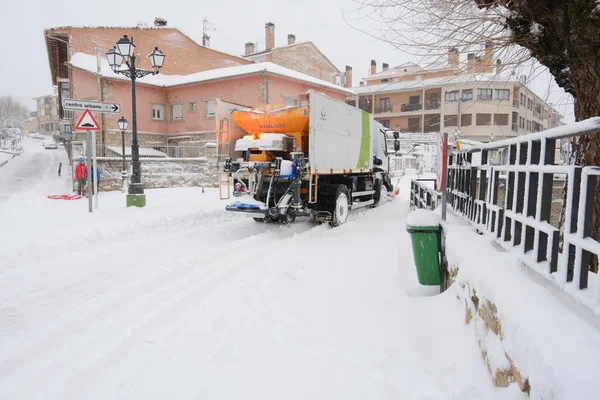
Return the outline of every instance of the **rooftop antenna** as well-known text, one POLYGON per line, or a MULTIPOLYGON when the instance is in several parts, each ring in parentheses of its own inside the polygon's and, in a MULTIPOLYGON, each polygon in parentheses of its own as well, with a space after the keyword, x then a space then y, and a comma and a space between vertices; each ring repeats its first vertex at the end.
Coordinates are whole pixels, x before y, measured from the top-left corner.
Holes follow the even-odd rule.
POLYGON ((203 30, 202 41, 202 45, 206 47, 210 47, 210 37, 207 33, 211 30, 216 30, 213 28, 209 28, 209 25, 213 25, 214 24, 207 19, 205 17, 203 20, 203 30))

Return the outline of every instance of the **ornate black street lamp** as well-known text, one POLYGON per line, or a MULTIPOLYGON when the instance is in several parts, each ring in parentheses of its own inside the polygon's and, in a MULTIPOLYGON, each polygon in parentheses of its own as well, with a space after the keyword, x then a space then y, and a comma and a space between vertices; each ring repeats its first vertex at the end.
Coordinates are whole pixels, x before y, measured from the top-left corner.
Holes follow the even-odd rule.
POLYGON ((127 197, 127 206, 134 206, 143 207, 146 203, 143 186, 141 179, 141 167, 139 159, 139 148, 137 132, 136 94, 135 87, 136 79, 145 77, 147 75, 153 75, 158 74, 164 63, 165 56, 156 46, 149 56, 153 71, 144 70, 136 67, 135 47, 133 40, 124 35, 116 44, 113 48, 106 53, 109 64, 115 73, 121 74, 130 78, 132 85, 132 145, 131 149, 132 157, 132 175, 127 197), (126 69, 119 69, 122 64, 125 60, 126 69))
POLYGON ((125 147, 125 139, 124 135, 126 130, 128 126, 128 122, 122 115, 121 118, 117 121, 119 129, 121 130, 122 142, 122 192, 125 192, 125 185, 127 174, 126 164, 125 147))

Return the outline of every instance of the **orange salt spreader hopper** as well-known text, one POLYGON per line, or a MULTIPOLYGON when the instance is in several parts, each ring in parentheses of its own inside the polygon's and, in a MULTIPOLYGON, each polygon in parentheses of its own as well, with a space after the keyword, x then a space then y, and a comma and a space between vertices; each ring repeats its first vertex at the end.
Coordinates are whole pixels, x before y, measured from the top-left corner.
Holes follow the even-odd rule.
MULTIPOLYGON (((263 137, 269 134, 285 134, 294 138, 295 146, 306 155, 308 154, 308 135, 310 108, 306 106, 287 107, 282 105, 275 105, 270 104, 259 107, 250 109, 236 110, 231 113, 232 121, 249 134, 255 138, 263 137)), ((251 156, 251 160, 259 161, 257 160, 265 161, 269 158, 266 152, 262 151, 260 156, 256 155, 251 156)))

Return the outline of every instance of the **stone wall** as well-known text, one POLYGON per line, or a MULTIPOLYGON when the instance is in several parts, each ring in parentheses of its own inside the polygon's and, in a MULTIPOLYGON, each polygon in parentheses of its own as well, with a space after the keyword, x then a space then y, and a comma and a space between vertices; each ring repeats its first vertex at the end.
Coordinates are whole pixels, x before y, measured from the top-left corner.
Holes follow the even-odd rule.
POLYGON ((447 289, 455 282, 458 286, 458 298, 465 306, 465 324, 473 326, 483 360, 491 376, 492 382, 496 387, 507 387, 515 381, 522 392, 529 394, 531 390, 529 378, 519 371, 505 347, 503 342, 504 338, 502 325, 499 318, 499 311, 494 303, 480 294, 467 282, 458 280, 458 268, 457 264, 451 264, 447 272, 447 289))
MULTIPOLYGON (((146 189, 154 188, 185 187, 203 186, 208 187, 217 187, 218 181, 216 163, 216 158, 209 158, 177 159, 141 159, 142 175, 142 181, 146 189)), ((121 190, 122 182, 121 174, 122 168, 122 158, 100 158, 96 159, 101 172, 100 191, 110 191, 121 190)), ((127 160, 128 173, 130 173, 130 164, 127 160)), ((127 177, 129 182, 130 176, 127 177)))

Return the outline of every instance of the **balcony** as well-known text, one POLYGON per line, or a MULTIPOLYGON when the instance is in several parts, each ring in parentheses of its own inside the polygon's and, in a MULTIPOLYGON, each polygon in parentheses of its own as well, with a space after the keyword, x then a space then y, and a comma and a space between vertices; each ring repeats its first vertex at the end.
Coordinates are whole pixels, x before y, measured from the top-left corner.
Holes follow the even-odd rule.
POLYGON ((393 107, 391 104, 390 106, 380 107, 375 109, 375 114, 386 113, 394 112, 393 111, 393 107))
POLYGON ((513 107, 515 108, 519 108, 519 100, 517 99, 513 99, 513 107))
POLYGON ((401 107, 401 111, 404 112, 408 112, 421 110, 423 105, 421 104, 423 103, 411 103, 407 104, 402 104, 401 107))
POLYGON ((517 132, 518 132, 518 123, 512 123, 512 131, 517 132))
POLYGON ((440 108, 441 107, 441 103, 438 101, 426 101, 425 106, 425 110, 436 110, 440 108))

